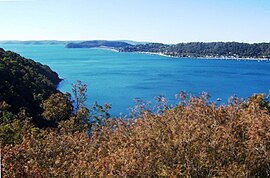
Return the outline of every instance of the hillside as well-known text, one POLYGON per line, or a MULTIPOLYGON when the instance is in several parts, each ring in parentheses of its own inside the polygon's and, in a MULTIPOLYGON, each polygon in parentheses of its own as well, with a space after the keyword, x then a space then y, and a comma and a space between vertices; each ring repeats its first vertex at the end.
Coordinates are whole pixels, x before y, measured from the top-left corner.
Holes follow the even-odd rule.
POLYGON ((269 98, 262 94, 255 94, 245 101, 231 97, 227 106, 219 106, 208 101, 208 94, 203 92, 201 96, 193 97, 183 91, 176 95, 179 100, 179 104, 173 107, 167 104, 166 98, 157 98, 157 112, 151 112, 144 103, 139 103, 132 111, 132 118, 116 118, 110 119, 107 111, 110 106, 106 104, 102 106, 95 103, 93 107, 85 108, 87 86, 79 81, 72 87, 74 102, 70 100, 70 94, 65 95, 56 90, 56 86, 60 81, 59 76, 47 66, 22 57, 18 54, 0 49, 0 141, 3 177, 139 177, 244 177, 259 178, 269 177, 270 167, 270 107, 269 98), (75 107, 70 106, 73 102, 75 107))
POLYGON ((10 51, 5 51, 0 48, 0 102, 4 102, 10 105, 9 111, 15 114, 19 113, 23 108, 29 116, 33 118, 35 123, 38 125, 40 120, 39 120, 42 110, 40 105, 42 101, 46 99, 51 95, 55 93, 58 93, 57 86, 61 80, 56 72, 52 71, 48 66, 41 64, 29 59, 22 57, 18 54, 10 51))
POLYGON ((166 55, 177 57, 195 57, 218 58, 265 58, 270 59, 270 43, 258 43, 250 44, 246 43, 230 42, 213 42, 209 43, 195 42, 190 43, 181 43, 173 45, 168 45, 160 43, 153 43, 143 44, 132 46, 123 47, 118 50, 121 52, 143 52, 160 53, 166 55))
POLYGON ((121 48, 125 47, 132 46, 131 44, 125 42, 117 41, 111 41, 99 40, 95 40, 93 41, 88 41, 77 43, 69 43, 65 46, 68 48, 89 48, 100 47, 117 48, 121 48))

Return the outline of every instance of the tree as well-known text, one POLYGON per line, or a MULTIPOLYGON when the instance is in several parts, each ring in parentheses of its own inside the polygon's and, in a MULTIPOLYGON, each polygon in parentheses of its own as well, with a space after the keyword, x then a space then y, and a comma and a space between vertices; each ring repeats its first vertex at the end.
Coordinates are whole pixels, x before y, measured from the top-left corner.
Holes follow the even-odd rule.
POLYGON ((86 90, 87 92, 87 86, 86 84, 82 84, 82 82, 78 80, 75 84, 72 84, 72 88, 73 96, 74 100, 72 101, 74 105, 75 109, 73 114, 71 115, 70 116, 68 120, 66 120, 59 122, 59 127, 62 131, 72 133, 79 131, 85 131, 89 130, 90 126, 90 113, 89 109, 85 106, 85 102, 87 99, 86 90))
POLYGON ((68 119, 73 109, 70 97, 70 94, 69 94, 55 93, 57 94, 52 94, 48 99, 43 101, 42 104, 43 111, 42 115, 45 119, 56 122, 68 119))
POLYGON ((76 80, 78 81, 74 84, 72 84, 72 91, 74 95, 75 103, 75 111, 77 112, 80 108, 85 107, 85 102, 87 98, 86 91, 87 93, 87 85, 85 84, 81 84, 83 83, 79 80, 76 80))

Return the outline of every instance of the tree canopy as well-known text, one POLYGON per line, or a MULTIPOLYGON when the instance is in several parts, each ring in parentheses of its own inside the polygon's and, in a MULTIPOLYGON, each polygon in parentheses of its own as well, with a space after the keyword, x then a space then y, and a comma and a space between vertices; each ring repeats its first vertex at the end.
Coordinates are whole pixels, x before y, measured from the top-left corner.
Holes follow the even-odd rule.
POLYGON ((231 58, 270 58, 270 43, 258 43, 250 44, 246 43, 230 42, 212 42, 208 43, 198 42, 192 42, 190 43, 181 43, 173 45, 168 45, 160 43, 150 43, 124 47, 120 48, 119 51, 124 52, 146 52, 161 53, 167 55, 179 57, 209 57, 222 58, 226 57, 231 58))
POLYGON ((36 62, 30 59, 25 58, 16 53, 9 51, 5 51, 2 49, 0 49, 0 102, 4 102, 10 105, 9 111, 15 114, 19 113, 23 108, 29 116, 33 118, 34 122, 38 125, 42 124, 39 116, 41 115, 42 111, 41 105, 42 101, 48 99, 52 94, 59 93, 57 89, 57 85, 61 80, 56 72, 52 71, 49 67, 36 62))

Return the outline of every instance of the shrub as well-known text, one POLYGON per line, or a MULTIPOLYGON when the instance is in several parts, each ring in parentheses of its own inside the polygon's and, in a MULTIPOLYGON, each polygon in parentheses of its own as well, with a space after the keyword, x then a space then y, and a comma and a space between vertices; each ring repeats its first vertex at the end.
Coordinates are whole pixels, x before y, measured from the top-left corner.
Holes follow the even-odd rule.
POLYGON ((60 130, 48 130, 39 134, 31 133, 25 136, 22 143, 14 146, 6 146, 3 150, 3 169, 4 177, 269 177, 270 169, 270 117, 266 105, 258 105, 257 101, 252 99, 244 103, 235 102, 226 106, 217 106, 202 98, 192 98, 187 102, 182 102, 173 109, 165 110, 160 114, 145 112, 139 117, 128 121, 119 119, 108 119, 89 136, 84 132, 65 133, 60 130))

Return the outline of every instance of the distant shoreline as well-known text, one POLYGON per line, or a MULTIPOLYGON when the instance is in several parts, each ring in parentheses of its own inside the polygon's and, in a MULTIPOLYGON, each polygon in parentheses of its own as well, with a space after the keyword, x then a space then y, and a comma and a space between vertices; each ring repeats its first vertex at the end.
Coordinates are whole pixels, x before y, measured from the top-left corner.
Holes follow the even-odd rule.
POLYGON ((204 59, 215 60, 213 59, 220 60, 234 60, 241 61, 245 60, 256 61, 270 61, 270 59, 266 58, 244 58, 228 57, 208 57, 210 56, 202 57, 182 57, 174 56, 162 53, 148 52, 126 52, 120 51, 116 49, 107 47, 96 47, 93 49, 98 49, 107 50, 115 52, 128 53, 137 53, 141 54, 156 55, 166 57, 173 58, 177 58, 194 59, 204 59))
MULTIPOLYGON (((157 55, 165 57, 176 58, 194 59, 198 59, 227 60, 234 60, 238 61, 242 60, 263 61, 270 61, 270 58, 264 57, 264 56, 260 58, 260 57, 256 58, 252 57, 238 57, 228 55, 228 56, 224 55, 218 56, 213 56, 205 54, 205 56, 196 57, 194 56, 181 56, 181 53, 179 56, 176 54, 170 54, 166 53, 172 51, 160 52, 143 52, 142 50, 138 49, 134 50, 135 51, 129 50, 131 51, 125 51, 124 47, 114 47, 114 45, 129 45, 127 49, 135 47, 135 48, 140 47, 146 48, 148 46, 146 45, 131 45, 127 43, 118 41, 100 41, 99 40, 95 41, 81 42, 82 44, 85 43, 99 43, 100 46, 92 47, 77 47, 79 46, 67 47, 70 48, 93 48, 107 50, 115 52, 132 53, 139 53, 153 55, 157 55), (106 46, 107 43, 112 46, 106 46)), ((44 40, 46 41, 2 41, 4 45, 5 44, 21 44, 25 45, 30 44, 40 45, 47 44, 54 44, 52 45, 59 44, 65 44, 67 48, 66 41, 44 40)), ((161 47, 166 47, 166 48, 170 47, 169 45, 159 44, 160 43, 157 43, 153 44, 147 44, 150 45, 154 45, 154 47, 152 48, 162 49, 161 47), (155 47, 155 45, 160 45, 162 46, 160 47, 155 47)), ((270 43, 261 43, 261 45, 270 45, 270 43)), ((239 44, 237 45, 242 45, 245 43, 234 43, 234 45, 239 44)), ((208 45, 212 43, 210 43, 199 43, 201 44, 208 45)), ((192 44, 197 44, 198 46, 197 42, 192 44)), ((76 42, 80 42, 78 41, 73 41, 76 42)), ((76 46, 76 43, 72 44, 74 45, 75 44, 76 46)), ((223 43, 226 44, 230 44, 228 43, 223 43)), ((146 50, 148 49, 144 50, 144 51, 148 51, 146 50)), ((188 43, 184 44, 187 45, 188 43)))
MULTIPOLYGON (((161 53, 147 52, 133 52, 136 53, 152 55, 156 55, 165 57, 176 58, 194 59, 207 59, 212 60, 210 59, 223 60, 235 60, 239 61, 242 60, 259 61, 270 61, 270 59, 266 58, 244 58, 228 57, 208 57, 210 56, 202 57, 181 57, 169 55, 161 53)), ((124 53, 126 53, 125 51, 124 53)))
POLYGON ((120 52, 116 49, 107 47, 95 47, 91 49, 99 49, 111 51, 116 52, 120 52))

